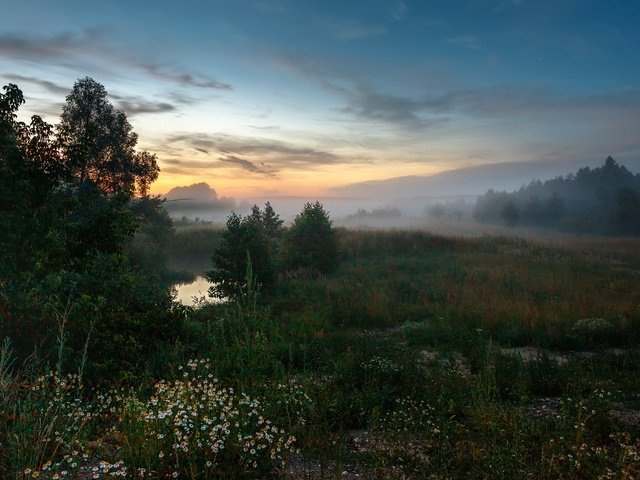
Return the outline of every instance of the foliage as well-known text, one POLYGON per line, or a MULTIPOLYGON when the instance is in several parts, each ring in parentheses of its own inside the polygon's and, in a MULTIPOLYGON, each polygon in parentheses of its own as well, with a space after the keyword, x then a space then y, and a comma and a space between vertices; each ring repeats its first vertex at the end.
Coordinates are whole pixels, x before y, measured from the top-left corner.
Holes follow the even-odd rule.
POLYGON ((243 295, 246 285, 246 274, 248 262, 251 262, 253 271, 258 283, 260 291, 269 292, 275 281, 276 267, 274 263, 274 253, 270 246, 272 233, 266 230, 260 210, 255 205, 252 214, 243 218, 233 212, 229 217, 226 224, 227 229, 223 234, 219 247, 215 251, 213 257, 214 268, 206 273, 205 277, 213 284, 209 291, 210 296, 219 298, 238 299, 243 295))
POLYGON ((267 294, 272 293, 276 284, 278 273, 282 274, 286 270, 296 270, 303 269, 313 273, 328 273, 336 267, 338 260, 338 252, 337 239, 328 214, 319 202, 313 204, 307 203, 287 231, 282 226, 283 222, 275 212, 268 201, 263 212, 257 205, 253 206, 249 215, 242 217, 233 212, 227 219, 226 229, 223 233, 220 244, 214 251, 213 264, 214 268, 206 273, 205 277, 213 284, 209 291, 210 296, 225 299, 240 299, 247 288, 247 267, 251 261, 252 274, 257 281, 258 290, 267 294))
POLYGON ((490 190, 477 198, 473 216, 477 221, 487 223, 502 223, 509 226, 521 225, 551 228, 577 232, 600 233, 618 235, 638 235, 640 222, 640 201, 638 197, 640 190, 640 174, 634 175, 623 166, 619 165, 612 157, 608 157, 603 165, 594 169, 582 168, 577 173, 559 177, 543 182, 535 180, 512 193, 490 190))
POLYGON ((132 266, 136 269, 161 280, 171 279, 173 275, 168 268, 169 250, 173 243, 174 229, 172 220, 167 212, 163 207, 164 201, 159 197, 143 197, 130 200, 128 206, 138 227, 135 236, 129 240, 126 250, 132 266))
POLYGON ((124 112, 116 110, 108 100, 106 88, 92 79, 87 77, 76 82, 64 105, 58 130, 58 134, 65 157, 65 163, 72 177, 81 183, 90 181, 109 194, 123 194, 130 197, 135 193, 145 195, 150 184, 157 179, 159 171, 155 156, 145 151, 136 152, 137 135, 133 132, 124 112))
POLYGON ((135 192, 144 194, 158 172, 154 156, 134 149, 137 139, 123 112, 116 111, 106 98, 106 89, 92 79, 86 78, 77 82, 64 107, 60 125, 55 128, 34 115, 29 125, 16 121, 16 112, 24 100, 16 85, 8 85, 0 100, 0 246, 4 252, 0 266, 0 331, 14 340, 17 352, 22 359, 35 350, 46 359, 52 358, 56 350, 62 350, 69 359, 69 368, 75 369, 86 360, 88 350, 91 361, 85 372, 91 383, 129 374, 149 357, 159 339, 175 338, 181 321, 180 313, 172 307, 168 290, 155 279, 133 271, 125 252, 140 224, 163 243, 158 233, 170 231, 170 222, 157 199, 131 200, 135 192), (160 227, 151 232, 153 222, 160 227))
POLYGON ((137 397, 123 398, 122 405, 123 422, 115 427, 123 440, 123 453, 129 464, 153 475, 167 475, 175 472, 190 478, 255 478, 281 468, 285 463, 285 456, 294 450, 295 437, 291 436, 265 416, 263 403, 231 387, 223 387, 211 373, 211 366, 205 359, 189 361, 184 369, 182 377, 173 382, 157 382, 149 400, 141 403, 137 397))
POLYGON ((304 269, 317 273, 329 273, 335 269, 339 261, 337 237, 328 213, 320 202, 305 204, 302 210, 295 218, 287 233, 287 266, 291 269, 304 269))
MULTIPOLYGON (((37 449, 37 439, 46 437, 52 393, 31 389, 39 375, 17 367, 8 374, 0 354, 1 429, 2 444, 11 446, 0 455, 1 473, 8 478, 23 478, 36 472, 42 478, 83 476, 141 478, 249 478, 313 476, 383 478, 631 478, 640 469, 637 419, 640 367, 638 350, 638 277, 620 269, 636 270, 640 264, 638 239, 596 239, 527 241, 513 238, 447 238, 423 232, 344 232, 340 238, 344 260, 330 276, 285 276, 266 306, 250 300, 204 306, 188 313, 177 335, 160 336, 173 327, 162 323, 144 333, 156 347, 136 351, 133 343, 119 343, 124 359, 138 359, 127 380, 135 388, 74 389, 65 393, 65 402, 75 406, 56 418, 57 425, 82 425, 78 431, 50 439, 51 448, 37 449), (264 435, 269 420, 278 430, 271 439, 264 435), (182 369, 183 359, 207 355, 208 361, 191 361, 182 369), (151 359, 162 358, 165 366, 158 369, 151 359)), ((134 338, 138 315, 150 306, 137 305, 125 292, 138 280, 122 280, 126 259, 114 266, 112 255, 105 255, 85 278, 75 278, 89 299, 41 298, 43 304, 54 305, 66 333, 52 335, 63 340, 61 369, 80 370, 71 357, 77 338, 71 326, 82 316, 96 325, 113 308, 113 329, 134 338), (104 308, 96 303, 106 284, 104 308), (128 305, 118 310, 118 298, 128 305)), ((113 356, 106 344, 88 351, 83 379, 97 358, 113 356)), ((71 277, 59 280, 58 292, 67 292, 71 277)), ((160 320, 164 305, 149 316, 160 320)), ((53 389, 52 373, 44 384, 53 389)))

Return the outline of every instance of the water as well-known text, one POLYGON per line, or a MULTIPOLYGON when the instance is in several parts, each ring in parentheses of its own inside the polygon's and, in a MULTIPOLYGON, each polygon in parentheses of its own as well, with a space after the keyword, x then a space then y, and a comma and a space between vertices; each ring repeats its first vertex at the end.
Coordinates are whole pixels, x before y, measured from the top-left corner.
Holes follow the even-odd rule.
POLYGON ((176 291, 176 300, 184 305, 193 306, 198 302, 193 300, 195 296, 198 299, 205 297, 206 302, 212 303, 216 301, 208 296, 207 291, 212 284, 203 277, 198 275, 192 283, 180 284, 175 285, 176 291))

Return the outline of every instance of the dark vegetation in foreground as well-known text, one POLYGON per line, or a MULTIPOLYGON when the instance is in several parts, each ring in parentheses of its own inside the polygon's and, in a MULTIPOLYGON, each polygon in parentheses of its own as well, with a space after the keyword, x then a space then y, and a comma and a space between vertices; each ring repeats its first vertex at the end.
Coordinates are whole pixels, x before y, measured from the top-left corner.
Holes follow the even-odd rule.
MULTIPOLYGON (((290 229, 283 229, 275 213, 255 208, 249 217, 231 216, 224 232, 185 224, 175 231, 157 199, 133 196, 135 162, 110 162, 114 149, 87 152, 90 138, 121 118, 116 111, 88 118, 81 142, 72 144, 36 119, 29 128, 12 117, 21 99, 11 88, 0 98, 1 222, 0 332, 5 340, 0 347, 0 478, 15 478, 291 478, 637 478, 640 468, 640 242, 636 239, 595 238, 530 241, 507 237, 455 238, 414 231, 378 232, 336 231, 321 204, 307 204, 290 229), (228 279, 230 302, 189 308, 173 303, 167 285, 173 275, 164 263, 179 251, 201 252, 205 248, 215 255, 210 277, 228 279), (322 230, 324 241, 313 243, 322 230)), ((67 108, 102 95, 97 86, 85 78, 67 99, 67 108)), ((133 137, 127 137, 121 160, 135 158, 133 137)))

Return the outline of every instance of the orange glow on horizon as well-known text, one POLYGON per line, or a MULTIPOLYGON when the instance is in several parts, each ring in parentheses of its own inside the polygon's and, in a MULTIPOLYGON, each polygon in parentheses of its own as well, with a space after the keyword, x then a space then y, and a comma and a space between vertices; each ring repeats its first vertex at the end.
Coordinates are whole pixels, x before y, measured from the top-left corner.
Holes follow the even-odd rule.
POLYGON ((158 180, 150 187, 151 195, 161 195, 178 186, 187 186, 198 183, 205 182, 216 191, 219 197, 232 197, 238 199, 275 196, 307 196, 311 197, 324 196, 339 196, 331 189, 355 183, 390 179, 396 177, 415 175, 429 176, 452 168, 445 168, 416 163, 412 164, 392 165, 388 164, 357 164, 325 166, 312 171, 282 171, 273 177, 260 175, 236 169, 217 169, 203 172, 198 175, 186 173, 160 173, 158 180))

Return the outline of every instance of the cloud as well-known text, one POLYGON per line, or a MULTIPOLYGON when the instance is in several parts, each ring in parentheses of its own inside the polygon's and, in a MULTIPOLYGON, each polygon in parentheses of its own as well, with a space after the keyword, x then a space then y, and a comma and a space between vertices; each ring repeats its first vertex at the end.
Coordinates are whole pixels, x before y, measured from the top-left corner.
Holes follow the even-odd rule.
POLYGON ((171 152, 181 152, 185 147, 209 154, 213 151, 219 155, 219 162, 210 163, 175 160, 171 164, 194 168, 214 168, 222 166, 221 164, 233 164, 251 172, 274 176, 282 169, 291 168, 313 168, 313 166, 335 164, 349 160, 327 151, 287 143, 276 140, 220 134, 194 133, 183 133, 169 136, 163 140, 163 148, 171 152))
POLYGON ((129 52, 125 52, 107 45, 105 31, 101 29, 86 29, 79 33, 65 32, 49 36, 28 35, 11 33, 0 34, 0 57, 42 62, 51 61, 63 61, 76 70, 79 62, 92 63, 102 69, 105 64, 111 64, 114 70, 120 70, 123 66, 135 69, 149 76, 180 85, 202 89, 225 90, 232 90, 232 86, 209 76, 198 73, 181 71, 175 67, 168 67, 138 57, 129 52))
MULTIPOLYGON (((271 166, 263 162, 250 160, 233 155, 223 151, 216 161, 206 161, 206 162, 191 160, 186 160, 178 158, 170 158, 162 160, 163 164, 169 165, 169 169, 174 173, 185 173, 185 171, 193 172, 199 170, 208 170, 217 168, 221 168, 227 165, 231 165, 236 166, 253 173, 275 177, 277 170, 271 166)), ((195 149, 208 154, 207 150, 200 148, 195 149)), ((167 167, 163 167, 163 171, 166 171, 167 167)))
POLYGON ((273 170, 267 165, 263 163, 257 164, 249 160, 241 158, 231 155, 220 157, 220 161, 231 164, 239 166, 244 169, 251 172, 256 173, 262 174, 273 177, 276 176, 273 170))
POLYGON ((85 51, 88 45, 96 43, 100 38, 100 31, 91 29, 85 31, 80 35, 78 35, 67 32, 47 37, 41 36, 29 36, 10 33, 0 34, 0 56, 17 59, 39 60, 75 54, 85 51))
POLYGON ((508 117, 513 118, 524 115, 544 115, 557 114, 593 116, 603 116, 619 115, 623 112, 631 112, 640 118, 640 89, 631 89, 620 91, 576 95, 563 93, 546 86, 499 86, 483 88, 454 90, 422 95, 405 96, 382 92, 361 85, 353 88, 347 97, 347 104, 341 111, 364 120, 382 122, 412 129, 423 129, 441 125, 460 115, 472 119, 508 117))
MULTIPOLYGON (((358 120, 379 122, 414 131, 441 125, 456 116, 462 115, 468 118, 489 118, 493 117, 556 113, 573 114, 586 111, 590 114, 618 112, 631 109, 637 112, 640 105, 640 89, 584 94, 575 94, 562 92, 545 85, 531 86, 508 85, 463 89, 441 89, 425 93, 399 94, 378 89, 338 61, 321 60, 293 55, 282 55, 276 58, 276 64, 291 70, 305 79, 342 98, 345 104, 337 110, 358 120)), ((476 37, 460 37, 455 41, 473 46, 476 37)))
POLYGON ((232 86, 228 84, 220 82, 207 76, 167 71, 160 66, 152 63, 144 63, 139 65, 140 68, 150 75, 162 79, 167 80, 181 84, 198 88, 221 90, 233 90, 232 86))
MULTIPOLYGON (((139 114, 172 112, 177 110, 177 105, 164 101, 159 101, 149 100, 139 96, 125 96, 114 93, 109 93, 110 99, 114 100, 114 104, 116 108, 123 111, 129 116, 134 116, 139 114)), ((41 86, 46 90, 51 93, 65 97, 70 93, 72 87, 65 87, 50 81, 17 74, 4 74, 3 77, 17 83, 28 83, 41 86)), ((62 103, 57 102, 49 105, 43 105, 41 108, 42 113, 53 115, 58 115, 62 107, 62 103)))
POLYGON ((352 62, 346 63, 338 61, 334 59, 321 59, 289 53, 282 53, 273 57, 272 61, 278 67, 284 68, 302 77, 307 80, 319 85, 323 88, 332 92, 344 95, 350 93, 347 87, 343 86, 344 82, 352 84, 358 82, 358 76, 354 71, 354 66, 352 62))
POLYGON ((392 94, 388 94, 371 90, 365 87, 360 87, 352 92, 349 96, 348 105, 341 110, 344 112, 352 114, 358 118, 395 124, 401 124, 416 127, 420 127, 425 126, 425 122, 419 115, 420 111, 425 108, 423 103, 419 100, 392 94))
POLYGON ((4 74, 2 76, 17 83, 23 82, 38 85, 44 88, 48 91, 55 94, 62 95, 68 95, 71 89, 68 87, 64 87, 48 80, 44 80, 33 77, 26 76, 18 74, 4 74))
POLYGON ((366 23, 356 19, 330 18, 323 18, 316 22, 321 28, 329 32, 330 35, 339 40, 352 40, 387 34, 387 28, 380 24, 370 23, 366 23))
POLYGON ((263 130, 280 130, 281 127, 278 125, 268 125, 264 126, 252 125, 246 125, 249 127, 254 129, 263 130))
POLYGON ((476 116, 498 116, 516 114, 543 113, 572 113, 585 111, 608 110, 637 110, 640 106, 640 89, 634 89, 578 95, 564 94, 549 87, 542 86, 532 87, 508 86, 498 86, 494 87, 453 91, 438 95, 427 96, 424 102, 425 107, 433 111, 446 112, 460 111, 476 116))
POLYGON ((122 110, 128 115, 131 116, 139 114, 154 113, 162 113, 174 111, 176 110, 176 106, 165 102, 157 102, 140 100, 138 101, 130 101, 125 100, 118 102, 117 107, 122 110))

